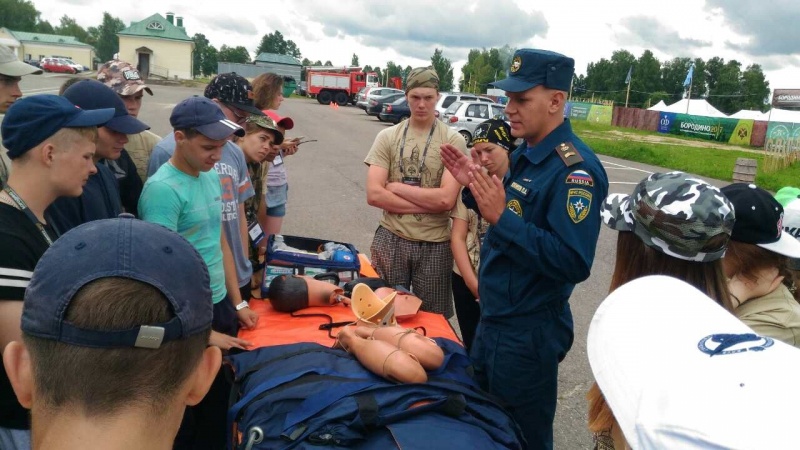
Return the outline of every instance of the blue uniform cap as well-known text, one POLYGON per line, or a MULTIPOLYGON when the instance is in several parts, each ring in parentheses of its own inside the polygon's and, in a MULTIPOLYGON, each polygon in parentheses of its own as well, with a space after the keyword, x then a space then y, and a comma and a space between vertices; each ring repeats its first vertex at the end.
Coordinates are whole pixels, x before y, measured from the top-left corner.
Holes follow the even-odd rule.
POLYGON ((574 73, 574 59, 552 51, 533 49, 519 49, 514 54, 507 78, 489 84, 495 87, 513 93, 522 92, 543 84, 547 88, 565 91, 569 91, 574 73))
POLYGON ((174 129, 195 129, 202 134, 207 137, 214 140, 219 140, 226 139, 233 134, 242 137, 245 133, 244 129, 232 121, 228 120, 218 105, 211 100, 204 97, 194 96, 180 102, 173 110, 170 117, 170 123, 174 129))
POLYGON ((149 129, 150 127, 137 119, 128 112, 124 102, 114 91, 103 83, 95 80, 83 80, 72 85, 62 94, 71 102, 85 110, 92 110, 108 108, 112 108, 115 110, 114 115, 104 126, 116 132, 127 134, 137 134, 149 129))
POLYGON ((97 109, 89 111, 81 109, 67 99, 56 95, 44 94, 23 98, 15 102, 7 111, 0 128, 3 139, 3 146, 7 148, 9 159, 15 159, 40 144, 63 128, 68 128, 100 126, 109 121, 114 115, 114 109, 97 109))
MULTIPOLYGON (((157 348, 163 343, 180 339, 208 330, 211 326, 213 310, 209 273, 206 264, 195 248, 180 235, 162 226, 127 217, 93 221, 80 225, 60 237, 44 254, 36 266, 25 294, 21 325, 22 331, 29 335, 77 346, 100 348, 121 348, 130 347, 157 348), (151 285, 160 291, 169 301, 174 317, 165 323, 143 324, 127 330, 100 330, 79 328, 65 319, 70 303, 77 291, 92 281, 111 277, 129 278, 151 285)), ((111 303, 117 299, 107 298, 111 303)))

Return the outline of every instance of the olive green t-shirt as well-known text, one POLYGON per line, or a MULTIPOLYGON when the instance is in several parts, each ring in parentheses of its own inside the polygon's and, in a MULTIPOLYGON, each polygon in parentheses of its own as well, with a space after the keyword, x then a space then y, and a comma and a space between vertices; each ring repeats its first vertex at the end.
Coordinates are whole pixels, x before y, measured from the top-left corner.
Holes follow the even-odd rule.
MULTIPOLYGON (((440 148, 442 144, 449 143, 467 154, 466 143, 461 135, 437 119, 427 152, 424 151, 431 129, 416 133, 410 126, 407 133, 404 148, 401 144, 408 121, 404 121, 396 125, 381 131, 377 136, 364 162, 368 165, 374 165, 387 169, 389 173, 389 182, 401 182, 404 177, 419 178, 421 188, 439 188, 445 168, 441 161, 440 148), (402 175, 400 167, 401 153, 403 170, 402 175)), ((384 211, 380 224, 394 234, 409 240, 429 242, 446 242, 450 239, 449 224, 450 211, 432 214, 395 214, 384 211)))

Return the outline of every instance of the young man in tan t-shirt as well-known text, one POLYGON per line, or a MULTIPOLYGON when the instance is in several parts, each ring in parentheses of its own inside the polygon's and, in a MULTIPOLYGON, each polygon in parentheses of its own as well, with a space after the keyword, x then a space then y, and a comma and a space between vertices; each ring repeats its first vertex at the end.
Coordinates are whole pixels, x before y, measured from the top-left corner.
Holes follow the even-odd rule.
POLYGON ((380 276, 391 285, 403 285, 423 300, 423 310, 442 314, 449 318, 453 315, 451 280, 453 260, 449 242, 449 212, 455 204, 461 186, 442 165, 440 151, 441 144, 452 144, 466 154, 466 144, 462 136, 434 117, 435 105, 439 96, 439 80, 434 68, 418 68, 411 71, 407 79, 406 94, 411 112, 410 119, 379 132, 364 162, 369 166, 367 181, 367 200, 370 205, 381 208, 384 212, 370 249, 373 263, 380 276))

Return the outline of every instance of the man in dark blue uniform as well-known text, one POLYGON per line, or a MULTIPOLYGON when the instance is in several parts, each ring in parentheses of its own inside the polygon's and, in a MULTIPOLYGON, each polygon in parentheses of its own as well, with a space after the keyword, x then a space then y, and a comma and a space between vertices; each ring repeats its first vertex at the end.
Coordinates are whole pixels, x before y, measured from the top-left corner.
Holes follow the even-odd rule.
POLYGON ((573 133, 569 120, 564 118, 564 109, 574 70, 574 60, 558 53, 543 50, 521 49, 514 54, 508 78, 492 84, 506 91, 509 100, 505 110, 513 135, 526 141, 512 153, 509 172, 502 179, 484 174, 473 154, 473 161, 446 145, 442 147, 442 157, 446 167, 463 186, 464 204, 475 209, 491 224, 482 246, 479 279, 481 317, 472 350, 477 377, 483 388, 504 400, 521 427, 531 449, 551 449, 553 445, 552 426, 556 408, 558 363, 565 357, 573 342, 573 322, 568 300, 576 284, 589 277, 601 223, 598 204, 608 193, 607 176, 595 153, 573 133))

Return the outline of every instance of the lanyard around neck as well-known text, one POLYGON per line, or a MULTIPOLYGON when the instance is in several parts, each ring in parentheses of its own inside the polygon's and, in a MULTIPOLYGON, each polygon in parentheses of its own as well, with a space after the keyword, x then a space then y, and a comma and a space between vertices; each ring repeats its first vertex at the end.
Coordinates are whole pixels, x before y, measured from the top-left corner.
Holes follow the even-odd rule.
POLYGON ((44 226, 32 212, 24 201, 10 186, 6 185, 3 191, 7 193, 10 198, 14 201, 17 206, 26 216, 39 230, 49 247, 53 244, 53 240, 47 232, 44 226))
MULTIPOLYGON (((439 120, 435 118, 428 136, 420 162, 418 169, 417 174, 421 174, 422 168, 423 168, 428 149, 432 139, 432 137, 436 127, 436 121, 439 120)), ((404 166, 403 161, 404 151, 406 140, 407 134, 410 124, 410 118, 406 124, 402 137, 401 144, 400 155, 399 170, 400 168, 401 177, 405 176, 404 166)))

